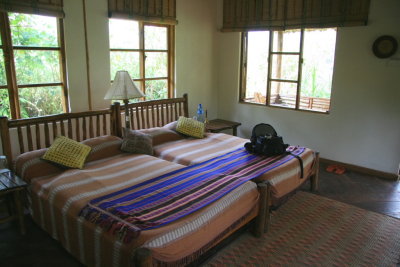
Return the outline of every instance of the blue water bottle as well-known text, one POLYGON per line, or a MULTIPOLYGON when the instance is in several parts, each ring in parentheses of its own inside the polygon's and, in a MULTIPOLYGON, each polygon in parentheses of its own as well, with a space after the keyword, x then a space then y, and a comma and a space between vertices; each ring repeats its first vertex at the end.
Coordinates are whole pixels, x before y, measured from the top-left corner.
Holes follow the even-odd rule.
POLYGON ((204 122, 204 112, 202 106, 202 104, 200 104, 198 105, 197 114, 197 120, 201 122, 204 122))

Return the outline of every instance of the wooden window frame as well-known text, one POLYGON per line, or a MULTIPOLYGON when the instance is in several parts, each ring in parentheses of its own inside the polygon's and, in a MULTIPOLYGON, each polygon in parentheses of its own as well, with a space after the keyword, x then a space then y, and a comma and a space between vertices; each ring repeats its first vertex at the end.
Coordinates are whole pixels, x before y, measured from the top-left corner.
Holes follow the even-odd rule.
POLYGON ((133 78, 134 81, 140 82, 140 88, 145 95, 146 92, 146 81, 161 80, 166 80, 167 82, 168 98, 174 98, 175 78, 175 25, 171 25, 152 23, 140 21, 137 21, 139 25, 139 49, 110 48, 110 52, 139 52, 140 78, 133 78), (167 77, 158 77, 146 78, 145 68, 146 52, 160 52, 167 53, 167 77), (167 49, 145 49, 145 34, 144 32, 145 26, 149 26, 162 27, 167 29, 167 49))
POLYGON ((247 78, 247 66, 248 44, 248 31, 242 32, 241 37, 241 60, 240 64, 241 68, 240 74, 239 93, 239 103, 267 106, 269 107, 300 111, 317 113, 322 114, 329 114, 331 106, 331 97, 329 103, 329 110, 325 111, 314 110, 310 109, 304 109, 300 108, 301 94, 302 67, 303 63, 304 37, 305 27, 300 30, 300 37, 299 52, 274 52, 273 49, 274 36, 274 32, 282 33, 282 31, 277 31, 269 30, 269 37, 268 66, 267 82, 266 91, 266 104, 245 101, 246 96, 247 84, 246 82, 247 78), (272 55, 299 55, 298 64, 298 71, 296 80, 279 79, 272 79, 272 55), (271 94, 271 82, 278 82, 297 83, 296 96, 295 108, 271 104, 270 102, 271 94))
POLYGON ((21 118, 19 98, 19 88, 35 88, 40 87, 61 86, 62 90, 62 104, 64 112, 70 112, 69 107, 68 88, 66 79, 67 75, 66 70, 65 42, 64 37, 64 23, 62 18, 57 18, 57 27, 58 47, 16 46, 12 45, 12 40, 10 24, 8 14, 7 12, 0 12, 0 29, 2 41, 0 47, 3 51, 4 59, 4 64, 6 75, 7 85, 0 86, 0 90, 8 89, 8 93, 10 105, 11 119, 19 119, 21 118), (27 51, 31 50, 50 51, 59 51, 60 82, 54 83, 24 84, 18 84, 14 58, 14 50, 23 50, 27 51))

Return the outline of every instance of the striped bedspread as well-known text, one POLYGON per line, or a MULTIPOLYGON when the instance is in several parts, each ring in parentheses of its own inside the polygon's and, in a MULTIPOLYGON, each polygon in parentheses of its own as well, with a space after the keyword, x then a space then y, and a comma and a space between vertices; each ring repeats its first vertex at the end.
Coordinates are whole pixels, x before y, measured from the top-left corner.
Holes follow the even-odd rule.
MULTIPOLYGON (((248 153, 243 147, 226 154, 199 164, 180 169, 104 196, 93 199, 83 208, 80 215, 89 221, 98 225, 110 233, 118 236, 124 242, 129 242, 139 235, 141 231, 159 227, 184 217, 210 204, 224 196, 247 181, 257 177, 293 159, 292 155, 283 155, 272 157, 264 157, 248 153)), ((306 149, 299 147, 290 147, 292 154, 301 155, 306 149)))
MULTIPOLYGON (((185 138, 181 140, 168 142, 154 147, 154 152, 157 157, 173 162, 188 166, 200 163, 225 154, 242 147, 250 140, 226 134, 220 133, 207 133, 204 139, 185 138)), ((280 204, 278 200, 302 185, 307 180, 300 177, 300 168, 299 161, 294 158, 283 164, 278 168, 273 169, 259 176, 255 181, 257 182, 268 181, 271 186, 273 202, 277 205, 280 204)), ((315 155, 313 150, 307 148, 300 156, 303 162, 304 172, 304 177, 308 177, 312 170, 315 160, 315 155)))
POLYGON ((236 230, 230 226, 238 221, 243 222, 239 227, 256 216, 256 207, 259 195, 255 183, 247 182, 211 205, 179 220, 162 227, 142 232, 140 236, 129 243, 123 243, 115 236, 110 235, 100 227, 87 221, 81 217, 77 216, 90 200, 143 182, 184 167, 180 165, 145 155, 130 154, 121 152, 119 155, 88 163, 83 170, 70 169, 62 173, 36 178, 31 181, 29 193, 31 201, 32 216, 35 222, 62 244, 65 249, 87 266, 132 266, 132 258, 136 248, 145 245, 150 248, 154 257, 160 261, 173 262, 196 253, 215 241, 229 228, 227 233, 236 230))

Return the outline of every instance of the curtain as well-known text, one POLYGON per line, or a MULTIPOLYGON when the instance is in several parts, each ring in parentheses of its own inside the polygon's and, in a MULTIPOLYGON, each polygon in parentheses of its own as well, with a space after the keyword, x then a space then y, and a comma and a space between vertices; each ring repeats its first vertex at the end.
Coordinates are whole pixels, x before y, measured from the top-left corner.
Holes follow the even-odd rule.
POLYGON ((139 20, 147 22, 159 23, 164 24, 176 24, 176 0, 108 0, 109 17, 112 18, 130 19, 139 20))
POLYGON ((7 12, 13 12, 33 14, 60 17, 60 18, 64 17, 63 6, 63 0, 0 0, 0 11, 7 12))
POLYGON ((273 30, 279 30, 305 28, 346 27, 367 25, 370 4, 370 0, 223 0, 223 31, 273 30))

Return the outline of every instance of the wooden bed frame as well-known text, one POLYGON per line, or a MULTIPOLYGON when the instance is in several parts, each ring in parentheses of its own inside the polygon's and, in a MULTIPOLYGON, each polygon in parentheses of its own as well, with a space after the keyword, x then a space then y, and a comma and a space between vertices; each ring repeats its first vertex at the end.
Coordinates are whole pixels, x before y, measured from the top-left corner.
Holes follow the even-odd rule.
MULTIPOLYGON (((12 149, 14 145, 19 147, 17 153, 21 154, 30 151, 49 147, 54 139, 59 135, 63 135, 75 140, 80 141, 90 138, 105 135, 113 135, 122 137, 122 130, 124 126, 125 108, 118 103, 114 103, 109 109, 74 113, 68 113, 34 118, 10 120, 6 117, 0 117, 0 133, 4 155, 11 166, 15 156, 12 149), (16 134, 17 140, 12 144, 11 135, 16 134)), ((188 97, 186 93, 180 98, 175 98, 160 100, 147 101, 129 104, 130 114, 129 118, 132 129, 139 129, 163 126, 168 123, 177 120, 179 116, 183 116, 188 117, 188 97)), ((270 221, 270 213, 272 200, 271 189, 267 182, 257 184, 260 193, 259 212, 255 220, 252 230, 253 234, 258 237, 268 230, 268 226, 270 221)), ((150 266, 152 260, 151 255, 151 251, 146 248, 138 248, 134 258, 135 264, 142 266, 150 266)), ((311 191, 317 190, 318 182, 319 153, 316 153, 316 160, 311 175, 305 179, 311 178, 311 191)))

